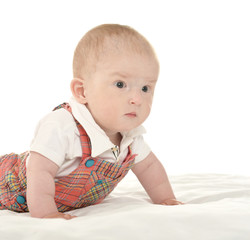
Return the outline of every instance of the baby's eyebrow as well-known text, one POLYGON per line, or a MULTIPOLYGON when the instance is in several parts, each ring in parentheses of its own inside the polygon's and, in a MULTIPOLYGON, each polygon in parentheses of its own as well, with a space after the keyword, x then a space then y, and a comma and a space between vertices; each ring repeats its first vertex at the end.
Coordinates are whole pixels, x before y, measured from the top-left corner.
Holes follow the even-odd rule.
POLYGON ((147 82, 152 83, 156 83, 157 81, 157 79, 151 79, 147 82))
MULTIPOLYGON (((110 76, 113 76, 117 77, 115 76, 123 78, 127 78, 131 77, 131 75, 127 73, 123 72, 114 72, 110 74, 112 75, 110 76)), ((148 83, 155 84, 157 81, 157 79, 151 78, 147 78, 145 79, 148 83)))
POLYGON ((115 76, 116 76, 124 78, 128 78, 129 76, 130 75, 125 73, 119 72, 114 72, 110 75, 115 76))
POLYGON ((145 83, 146 81, 146 84, 155 85, 157 81, 157 79, 156 79, 148 78, 150 79, 146 79, 145 83))

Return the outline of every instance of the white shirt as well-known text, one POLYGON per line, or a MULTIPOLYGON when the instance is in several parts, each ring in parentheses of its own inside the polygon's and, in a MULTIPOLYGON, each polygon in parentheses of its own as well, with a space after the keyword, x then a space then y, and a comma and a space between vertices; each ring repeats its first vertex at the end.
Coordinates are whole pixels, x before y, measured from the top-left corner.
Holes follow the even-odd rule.
MULTIPOLYGON (((71 113, 64 109, 60 109, 51 112, 47 115, 39 122, 35 132, 34 137, 31 143, 30 151, 37 152, 49 159, 60 167, 56 176, 59 177, 67 175, 78 167, 82 156, 82 152, 79 132, 71 113)), ((135 164, 146 158, 151 151, 148 145, 144 141, 142 134, 146 133, 144 127, 140 126, 128 132, 121 133, 123 138, 120 144, 120 148, 113 144, 105 133, 96 123, 86 106, 79 103, 72 97, 69 102, 72 109, 72 112, 75 118, 83 127, 87 133, 90 139, 92 148, 91 151, 91 156, 101 158, 111 162, 121 162, 126 158, 128 151, 128 146, 130 146, 133 154, 138 154, 135 160, 135 164), (116 154, 111 150, 116 147, 118 150, 116 154)))

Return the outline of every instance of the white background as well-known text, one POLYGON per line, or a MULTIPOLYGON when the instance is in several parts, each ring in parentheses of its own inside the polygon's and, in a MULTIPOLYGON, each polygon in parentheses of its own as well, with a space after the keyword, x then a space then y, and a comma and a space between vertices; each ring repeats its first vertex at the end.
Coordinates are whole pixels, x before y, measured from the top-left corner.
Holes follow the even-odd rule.
POLYGON ((250 113, 249 109, 250 97, 250 9, 249 1, 231 0, 190 1, 130 0, 123 1, 113 0, 80 0, 6 1, 0 0, 0 99, 1 103, 0 124, 0 155, 11 152, 19 153, 28 149, 37 122, 55 106, 68 100, 70 96, 69 84, 72 77, 72 60, 74 48, 84 33, 94 26, 105 23, 118 23, 132 26, 148 38, 157 52, 161 65, 161 71, 151 115, 145 123, 148 133, 145 138, 164 165, 169 175, 187 173, 217 173, 250 174, 248 166, 250 158, 250 113))

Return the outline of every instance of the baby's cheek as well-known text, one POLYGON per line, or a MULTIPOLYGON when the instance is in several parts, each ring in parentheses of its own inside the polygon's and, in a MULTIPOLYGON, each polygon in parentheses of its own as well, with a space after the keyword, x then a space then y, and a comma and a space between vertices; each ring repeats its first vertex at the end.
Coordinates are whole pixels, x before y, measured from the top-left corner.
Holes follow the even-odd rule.
POLYGON ((106 106, 105 107, 105 103, 103 104, 99 107, 99 111, 100 115, 105 116, 107 118, 109 118, 111 115, 112 117, 115 111, 113 108, 106 106))
POLYGON ((147 103, 149 104, 146 104, 144 109, 145 117, 147 118, 149 115, 151 111, 152 104, 151 103, 147 103))

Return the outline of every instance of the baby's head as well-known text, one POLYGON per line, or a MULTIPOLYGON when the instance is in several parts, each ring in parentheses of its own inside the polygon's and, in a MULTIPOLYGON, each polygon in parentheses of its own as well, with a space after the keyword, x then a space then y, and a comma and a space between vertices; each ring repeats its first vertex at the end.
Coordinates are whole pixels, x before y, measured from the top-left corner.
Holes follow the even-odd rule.
POLYGON ((78 102, 86 106, 99 126, 103 129, 110 138, 117 133, 131 130, 139 126, 149 115, 151 108, 154 90, 157 81, 159 70, 159 66, 157 58, 151 45, 143 36, 133 29, 129 27, 115 24, 106 24, 97 27, 86 33, 77 46, 75 51, 73 65, 73 71, 74 77, 71 83, 71 88, 73 95, 78 102))
POLYGON ((74 78, 78 78, 83 79, 96 70, 96 64, 101 60, 105 59, 108 55, 115 54, 122 56, 123 52, 134 54, 138 54, 143 56, 147 55, 153 57, 157 63, 157 58, 153 48, 146 38, 139 33, 131 27, 122 25, 114 24, 103 24, 92 29, 85 34, 79 42, 75 50, 73 61, 73 74, 74 78))

